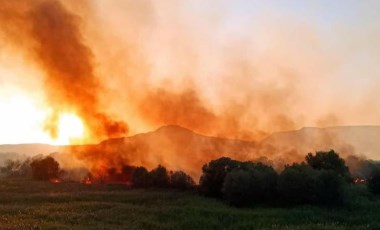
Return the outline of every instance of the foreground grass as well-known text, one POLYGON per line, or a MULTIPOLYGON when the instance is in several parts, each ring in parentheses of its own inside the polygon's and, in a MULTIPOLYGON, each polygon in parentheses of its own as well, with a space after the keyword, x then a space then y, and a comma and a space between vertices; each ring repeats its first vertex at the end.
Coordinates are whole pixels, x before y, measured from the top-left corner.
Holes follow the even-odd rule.
POLYGON ((25 180, 11 180, 0 180, 0 229, 380 229, 380 198, 362 195, 349 206, 343 209, 331 209, 306 206, 290 208, 271 208, 259 207, 248 209, 239 209, 230 207, 219 201, 198 196, 194 194, 167 190, 127 190, 123 185, 86 185, 75 183, 69 183, 53 184, 49 182, 40 182, 25 180))

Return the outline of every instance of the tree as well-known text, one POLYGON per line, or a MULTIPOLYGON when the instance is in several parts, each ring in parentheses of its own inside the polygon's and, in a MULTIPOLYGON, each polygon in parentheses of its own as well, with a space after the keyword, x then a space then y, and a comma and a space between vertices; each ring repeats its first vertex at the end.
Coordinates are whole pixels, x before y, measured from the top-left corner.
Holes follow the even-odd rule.
POLYGON ((251 176, 249 171, 240 169, 235 169, 226 176, 222 191, 224 195, 224 199, 230 204, 236 206, 242 206, 246 205, 251 202, 251 195, 250 176, 251 176))
POLYGON ((60 170, 59 167, 59 163, 53 158, 49 156, 44 158, 40 159, 33 160, 31 164, 32 173, 32 177, 37 180, 48 180, 50 179, 59 177, 60 170))
POLYGON ((131 178, 132 186, 136 188, 145 188, 148 186, 149 180, 149 174, 146 168, 144 167, 137 167, 133 172, 131 178))
POLYGON ((158 165, 158 167, 149 172, 149 177, 150 185, 154 187, 164 188, 168 187, 169 183, 169 176, 167 171, 166 168, 160 165, 158 165))
POLYGON ((223 186, 224 180, 227 174, 228 173, 239 166, 239 162, 231 159, 227 157, 223 157, 218 159, 210 161, 210 162, 202 167, 202 174, 200 180, 199 189, 200 193, 207 196, 216 197, 222 197, 222 190, 221 192, 223 186))
POLYGON ((131 182, 131 177, 135 169, 135 166, 123 165, 120 170, 117 170, 117 169, 113 167, 108 169, 107 172, 107 181, 122 182, 131 182))
POLYGON ((19 160, 8 160, 6 161, 4 166, 0 168, 1 173, 8 177, 29 177, 31 174, 31 169, 30 165, 31 161, 30 158, 28 158, 23 161, 19 160))
POLYGON ((246 162, 242 162, 240 167, 234 169, 226 175, 222 191, 225 199, 227 202, 233 205, 238 206, 248 205, 272 200, 275 196, 278 175, 271 166, 268 166, 261 163, 246 162))
POLYGON ((342 177, 332 170, 320 170, 316 179, 315 191, 317 204, 332 206, 333 205, 341 205, 345 203, 347 198, 346 187, 346 183, 342 177))
POLYGON ((247 162, 243 162, 242 166, 243 170, 245 167, 250 173, 250 186, 253 188, 252 191, 253 196, 252 199, 254 202, 258 202, 270 200, 274 200, 273 199, 276 193, 276 188, 278 180, 278 175, 271 165, 270 166, 260 163, 247 162))
POLYGON ((380 194, 380 169, 378 168, 373 170, 372 171, 369 178, 367 182, 367 185, 370 191, 375 194, 380 194))
POLYGON ((308 164, 313 168, 317 170, 331 170, 335 172, 343 177, 348 181, 352 181, 351 174, 350 176, 349 170, 345 163, 344 159, 340 158, 338 154, 333 150, 329 150, 331 151, 325 152, 322 151, 318 152, 314 155, 310 153, 305 157, 307 164, 308 164))
POLYGON ((314 190, 317 173, 314 169, 304 163, 300 164, 294 164, 290 166, 286 166, 282 172, 279 177, 278 184, 278 191, 281 198, 283 202, 290 204, 299 204, 312 203, 315 198, 314 190))
POLYGON ((184 190, 194 188, 195 184, 194 180, 188 175, 185 172, 181 171, 176 171, 170 174, 170 183, 171 187, 184 190))

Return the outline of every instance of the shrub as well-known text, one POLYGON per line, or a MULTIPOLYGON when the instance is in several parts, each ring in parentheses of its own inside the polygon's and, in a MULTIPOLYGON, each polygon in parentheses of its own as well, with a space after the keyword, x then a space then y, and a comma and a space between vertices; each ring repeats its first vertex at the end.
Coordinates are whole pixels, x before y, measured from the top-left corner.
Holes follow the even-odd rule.
POLYGON ((200 179, 199 188, 200 193, 207 196, 216 197, 222 197, 222 189, 225 177, 226 177, 227 173, 238 167, 239 162, 226 157, 223 157, 218 159, 210 161, 210 162, 202 167, 202 174, 200 179))
POLYGON ((131 176, 131 182, 133 187, 138 188, 145 188, 148 186, 149 180, 149 174, 146 168, 144 167, 136 167, 131 176))
POLYGON ((283 202, 290 204, 302 204, 309 203, 313 202, 315 197, 314 192, 315 183, 316 177, 316 171, 309 166, 303 163, 304 164, 294 164, 290 166, 286 166, 282 173, 280 174, 278 182, 278 191, 281 198, 283 202))
POLYGON ((371 192, 375 194, 380 194, 380 169, 373 169, 371 173, 369 178, 367 182, 368 187, 371 192))
POLYGON ((252 194, 251 193, 250 178, 250 174, 247 170, 237 169, 238 170, 234 170, 227 175, 223 186, 223 190, 224 198, 227 202, 228 203, 235 206, 241 206, 246 205, 251 202, 251 198, 252 194))
POLYGON ((350 175, 349 170, 345 163, 344 159, 340 158, 338 154, 333 150, 329 150, 331 151, 325 152, 322 151, 318 152, 314 155, 310 153, 305 157, 307 163, 313 168, 317 170, 331 170, 342 176, 348 181, 352 181, 352 179, 350 175))
POLYGON ((23 161, 19 160, 8 160, 6 161, 4 166, 0 168, 1 173, 8 177, 29 177, 31 174, 31 168, 30 166, 31 160, 32 159, 28 158, 27 159, 23 161))
POLYGON ((37 180, 48 180, 54 178, 58 178, 60 173, 59 164, 55 159, 49 156, 48 157, 40 159, 33 160, 31 164, 30 164, 32 172, 32 177, 37 180))
POLYGON ((243 162, 239 168, 236 168, 227 174, 223 187, 223 194, 226 201, 231 204, 237 206, 250 205, 256 203, 264 202, 274 198, 277 182, 277 174, 272 167, 259 163, 247 162, 243 162))
POLYGON ((346 201, 347 195, 346 188, 346 184, 342 176, 341 176, 334 171, 330 170, 320 170, 316 178, 315 191, 316 199, 316 203, 318 204, 331 206, 334 205, 343 205, 346 201))
POLYGON ((131 182, 131 178, 134 171, 136 167, 127 165, 123 165, 120 170, 117 170, 117 169, 113 167, 108 169, 107 172, 107 181, 122 182, 131 182))
POLYGON ((150 186, 162 188, 164 188, 168 187, 169 183, 169 176, 167 171, 166 168, 160 165, 158 165, 158 167, 149 172, 149 182, 150 186))
POLYGON ((182 190, 194 188, 195 184, 194 180, 188 175, 182 171, 176 171, 170 174, 170 183, 171 187, 178 189, 184 189, 182 190))

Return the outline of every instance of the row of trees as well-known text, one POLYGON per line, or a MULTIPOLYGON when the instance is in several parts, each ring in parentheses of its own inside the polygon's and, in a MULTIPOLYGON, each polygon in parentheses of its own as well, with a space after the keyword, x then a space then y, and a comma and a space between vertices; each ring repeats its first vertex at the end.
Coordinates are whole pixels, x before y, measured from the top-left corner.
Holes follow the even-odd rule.
MULTIPOLYGON (((339 205, 344 204, 347 200, 347 189, 349 184, 353 181, 344 160, 335 152, 333 150, 326 152, 318 152, 314 155, 309 153, 305 158, 305 162, 287 165, 283 171, 279 174, 270 166, 261 163, 247 162, 243 162, 224 157, 212 161, 202 167, 203 174, 200 179, 199 190, 201 194, 213 197, 222 198, 230 204, 237 206, 242 206, 263 203, 271 203, 275 202, 287 204, 308 204, 339 205)), ((374 172, 372 177, 368 181, 368 185, 372 192, 379 193, 380 174, 374 172)))
MULTIPOLYGON (((101 176, 94 178, 90 173, 89 177, 99 182, 115 182, 128 183, 135 188, 148 188, 152 187, 161 188, 173 188, 185 190, 195 188, 195 183, 193 179, 183 171, 169 171, 164 167, 160 165, 149 172, 145 167, 139 167, 124 165, 119 171, 115 168, 110 168, 101 176)), ((35 159, 26 159, 25 161, 15 160, 8 161, 5 166, 1 168, 1 172, 9 177, 31 177, 36 180, 48 180, 61 178, 65 177, 66 172, 60 169, 59 163, 55 159, 50 156, 45 157, 39 157, 35 159)))
MULTIPOLYGON (((267 203, 300 204, 340 205, 346 203, 348 196, 348 188, 353 181, 344 160, 332 150, 327 152, 319 152, 307 155, 304 162, 287 165, 281 173, 277 173, 271 166, 260 163, 239 161, 224 157, 211 161, 202 167, 202 175, 198 186, 196 186, 193 179, 183 171, 169 171, 161 165, 148 172, 147 168, 124 165, 119 171, 115 168, 109 168, 102 177, 92 179, 99 182, 127 182, 134 188, 173 188, 185 190, 197 188, 200 194, 223 199, 229 204, 237 206, 243 206, 267 203)), ((55 178, 61 178, 65 174, 60 168, 58 162, 53 158, 49 156, 44 158, 28 159, 24 161, 10 161, 0 170, 10 176, 30 176, 37 180, 49 180, 55 178)), ((373 163, 366 183, 371 192, 380 195, 380 167, 373 163)))
POLYGON ((59 166, 59 163, 53 158, 49 156, 45 157, 40 156, 33 159, 29 158, 22 160, 8 160, 3 167, 0 168, 1 173, 8 177, 31 177, 37 180, 48 180, 54 178, 59 178, 63 173, 59 166))
POLYGON ((154 169, 149 172, 146 168, 142 167, 136 167, 134 171, 132 172, 131 177, 131 183, 133 187, 138 188, 146 188, 150 187, 165 188, 173 188, 185 190, 195 188, 195 183, 193 179, 183 171, 172 171, 168 172, 166 168, 160 165, 154 169))

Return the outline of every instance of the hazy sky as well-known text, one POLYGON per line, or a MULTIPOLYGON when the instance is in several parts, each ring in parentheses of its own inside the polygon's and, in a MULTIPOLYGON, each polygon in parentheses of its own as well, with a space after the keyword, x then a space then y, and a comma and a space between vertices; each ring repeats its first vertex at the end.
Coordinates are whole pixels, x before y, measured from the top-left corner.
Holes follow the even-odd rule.
MULTIPOLYGON (((86 44, 93 52, 96 65, 95 71, 110 90, 106 97, 113 101, 107 104, 108 111, 129 124, 131 134, 151 130, 169 121, 154 117, 144 118, 138 110, 142 104, 133 102, 134 98, 143 100, 144 96, 133 96, 125 94, 140 95, 141 87, 163 88, 170 92, 192 86, 208 110, 218 118, 230 112, 237 121, 231 122, 223 120, 222 124, 237 124, 246 134, 250 129, 266 133, 276 131, 301 128, 305 126, 362 125, 380 125, 380 6, 380 2, 367 0, 269 1, 238 0, 208 1, 199 0, 189 1, 162 0, 158 1, 103 0, 87 1, 87 6, 78 5, 74 0, 62 1, 76 14, 82 17, 82 29, 86 44), (121 76, 128 76, 128 81, 121 76)), ((47 102, 44 85, 44 71, 32 61, 29 52, 22 51, 25 37, 15 42, 15 38, 6 33, 0 33, 0 143, 41 142, 52 142, 50 137, 43 129, 46 116, 53 108, 47 102)), ((230 132, 226 130, 205 133, 216 134, 230 132)), ((184 120, 179 119, 175 122, 187 126, 184 120)), ((197 131, 203 132, 203 128, 193 127, 197 131)), ((6 14, 0 5, 0 14, 6 14)))

